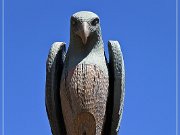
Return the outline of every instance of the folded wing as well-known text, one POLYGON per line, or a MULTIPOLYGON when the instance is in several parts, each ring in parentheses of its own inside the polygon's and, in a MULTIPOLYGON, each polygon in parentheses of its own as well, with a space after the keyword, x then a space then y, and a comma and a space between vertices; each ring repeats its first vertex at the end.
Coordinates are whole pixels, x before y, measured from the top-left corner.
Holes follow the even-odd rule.
POLYGON ((49 121, 51 128, 52 134, 55 135, 66 135, 66 131, 63 117, 61 108, 60 93, 60 81, 64 63, 66 50, 65 43, 61 42, 55 42, 52 46, 49 52, 49 53, 46 64, 46 90, 45 101, 46 109, 48 116, 49 121))
POLYGON ((109 130, 106 130, 107 135, 117 135, 120 125, 123 109, 124 100, 125 88, 125 76, 124 63, 123 56, 121 51, 120 44, 119 45, 118 41, 110 41, 108 42, 109 56, 109 61, 108 65, 109 71, 109 79, 110 83, 109 88, 109 93, 107 109, 107 121, 106 128, 109 130))

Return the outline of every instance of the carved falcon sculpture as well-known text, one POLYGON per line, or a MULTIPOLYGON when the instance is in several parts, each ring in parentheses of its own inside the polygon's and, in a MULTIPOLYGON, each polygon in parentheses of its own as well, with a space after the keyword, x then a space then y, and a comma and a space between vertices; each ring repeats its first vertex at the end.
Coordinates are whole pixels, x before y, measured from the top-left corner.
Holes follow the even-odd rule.
POLYGON ((52 46, 49 53, 46 66, 46 97, 45 102, 52 133, 54 135, 117 135, 121 119, 123 109, 125 76, 124 65, 122 53, 118 41, 108 41, 109 57, 109 63, 107 62, 104 51, 104 46, 101 33, 99 17, 94 13, 87 11, 81 11, 72 15, 71 18, 70 45, 66 54, 66 50, 65 43, 61 42, 55 42, 52 46))

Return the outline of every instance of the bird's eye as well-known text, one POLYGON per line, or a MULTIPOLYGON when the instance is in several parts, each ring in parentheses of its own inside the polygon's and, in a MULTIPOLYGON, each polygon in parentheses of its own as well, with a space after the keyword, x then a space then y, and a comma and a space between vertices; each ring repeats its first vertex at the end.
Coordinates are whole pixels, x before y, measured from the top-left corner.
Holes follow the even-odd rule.
POLYGON ((99 23, 99 19, 97 18, 96 18, 90 23, 94 26, 95 26, 99 23))
POLYGON ((77 21, 73 20, 72 21, 72 25, 75 26, 77 25, 77 21))

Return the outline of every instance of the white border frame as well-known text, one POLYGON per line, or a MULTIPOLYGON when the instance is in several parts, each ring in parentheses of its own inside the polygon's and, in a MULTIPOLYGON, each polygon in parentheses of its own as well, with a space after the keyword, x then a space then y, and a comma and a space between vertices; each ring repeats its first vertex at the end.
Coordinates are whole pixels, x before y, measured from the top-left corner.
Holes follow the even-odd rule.
POLYGON ((178 135, 178 127, 179 123, 178 122, 178 0, 176 0, 176 135, 178 135))
POLYGON ((4 0, 2 0, 2 135, 6 135, 4 133, 4 121, 5 123, 4 118, 4 55, 5 57, 4 52, 4 0))

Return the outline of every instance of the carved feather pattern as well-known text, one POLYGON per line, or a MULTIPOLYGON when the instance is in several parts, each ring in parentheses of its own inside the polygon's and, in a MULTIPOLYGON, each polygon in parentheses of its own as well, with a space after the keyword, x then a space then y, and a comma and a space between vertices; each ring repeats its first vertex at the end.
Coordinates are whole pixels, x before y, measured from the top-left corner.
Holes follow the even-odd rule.
POLYGON ((66 127, 67 133, 69 135, 100 135, 102 134, 103 126, 105 121, 105 117, 107 98, 108 94, 109 80, 108 76, 104 74, 102 70, 99 69, 96 65, 84 64, 78 64, 74 69, 67 71, 64 72, 65 74, 63 78, 61 80, 61 88, 60 92, 62 109, 66 127))

